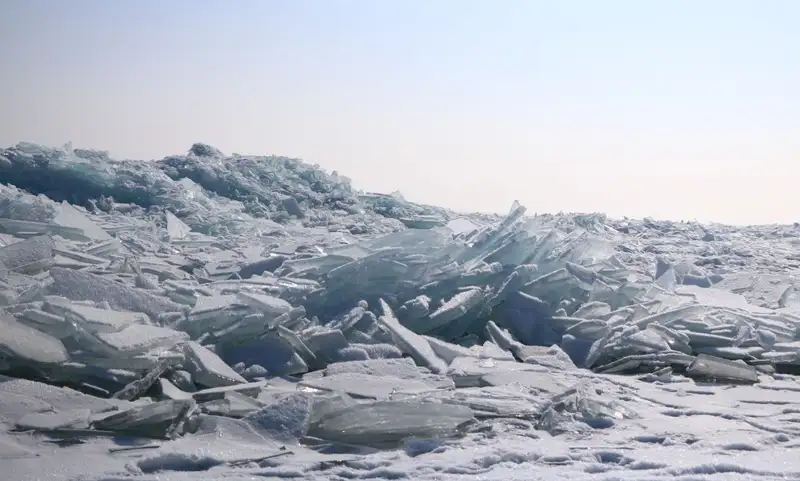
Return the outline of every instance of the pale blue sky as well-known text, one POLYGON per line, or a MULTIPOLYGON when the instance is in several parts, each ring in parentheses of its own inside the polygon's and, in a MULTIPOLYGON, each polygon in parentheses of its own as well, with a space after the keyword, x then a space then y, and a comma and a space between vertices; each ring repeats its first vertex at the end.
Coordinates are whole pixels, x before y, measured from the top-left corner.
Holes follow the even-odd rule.
POLYGON ((714 220, 736 223, 800 221, 800 1, 718 0, 225 0, 3 0, 0 4, 0 145, 9 145, 21 140, 105 149, 122 158, 157 158, 186 151, 195 140, 210 143, 228 153, 295 155, 351 177, 358 188, 387 192, 398 189, 409 199, 465 210, 506 211, 515 198, 534 211, 604 211, 616 216, 714 220))

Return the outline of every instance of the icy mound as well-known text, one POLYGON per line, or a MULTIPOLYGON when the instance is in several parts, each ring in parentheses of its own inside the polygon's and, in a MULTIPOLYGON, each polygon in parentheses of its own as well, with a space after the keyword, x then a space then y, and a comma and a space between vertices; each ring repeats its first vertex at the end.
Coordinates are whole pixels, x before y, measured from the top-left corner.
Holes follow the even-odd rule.
POLYGON ((194 144, 186 156, 171 156, 155 162, 112 160, 106 152, 81 149, 67 150, 50 148, 21 142, 16 147, 0 150, 0 183, 12 184, 33 194, 42 194, 56 201, 64 201, 107 212, 118 203, 133 205, 146 209, 163 208, 182 218, 197 231, 217 234, 227 229, 239 231, 243 228, 235 224, 257 224, 269 231, 269 224, 262 219, 283 223, 292 218, 303 219, 306 226, 328 225, 341 220, 354 233, 396 230, 402 224, 387 222, 381 218, 400 219, 407 224, 412 223, 440 225, 446 220, 446 210, 412 204, 391 196, 365 195, 360 198, 351 187, 348 179, 335 173, 330 174, 296 159, 272 156, 240 156, 226 157, 216 149, 204 144, 194 144), (369 216, 369 222, 347 217, 366 211, 381 215, 369 216))
MULTIPOLYGON (((102 479, 123 472, 142 476, 171 470, 252 469, 260 477, 379 477, 351 471, 392 464, 376 450, 404 450, 404 459, 430 455, 446 466, 420 468, 414 479, 441 472, 484 474, 503 459, 523 463, 587 463, 584 472, 599 472, 590 459, 623 459, 620 454, 546 456, 530 454, 531 442, 555 445, 579 438, 590 452, 603 442, 629 444, 622 434, 657 421, 647 409, 655 405, 671 409, 662 417, 717 415, 775 435, 800 435, 775 425, 796 409, 783 407, 770 421, 737 411, 742 403, 760 403, 756 387, 772 392, 787 387, 779 405, 794 403, 794 373, 800 363, 800 318, 794 284, 796 228, 787 226, 736 228, 650 221, 615 221, 598 214, 525 216, 525 208, 516 203, 506 217, 449 217, 447 211, 408 203, 399 196, 356 194, 344 179, 287 159, 226 157, 199 143, 189 155, 152 163, 112 161, 97 151, 67 152, 22 144, 2 152, 0 174, 16 186, 0 185, 0 375, 0 455, 11 471, 37 480, 37 466, 58 466, 65 476, 102 479), (484 450, 503 435, 515 440, 524 452, 487 452, 470 467, 446 454, 456 440, 484 450), (708 412, 684 399, 694 391, 715 401, 708 412), (46 443, 57 443, 83 464, 59 458, 46 443), (112 451, 114 461, 98 461, 112 451)), ((677 436, 669 442, 688 447, 690 439, 677 436)))

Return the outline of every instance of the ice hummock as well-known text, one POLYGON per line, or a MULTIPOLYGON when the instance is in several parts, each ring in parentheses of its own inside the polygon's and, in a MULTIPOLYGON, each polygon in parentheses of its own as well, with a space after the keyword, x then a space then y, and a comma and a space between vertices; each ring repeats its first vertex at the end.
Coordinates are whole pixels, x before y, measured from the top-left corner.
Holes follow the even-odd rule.
MULTIPOLYGON (((295 160, 276 157, 230 156, 199 143, 188 154, 150 163, 113 161, 100 151, 66 151, 22 144, 0 152, 0 190, 0 375, 0 416, 6 433, 30 432, 39 439, 79 445, 144 438, 157 453, 138 462, 141 471, 168 469, 192 458, 194 440, 215 455, 215 464, 262 462, 253 442, 263 443, 261 454, 291 466, 299 452, 330 463, 343 451, 364 455, 372 450, 415 449, 500 433, 507 426, 530 426, 558 439, 629 429, 638 417, 635 393, 657 386, 686 386, 671 390, 713 392, 715 385, 770 389, 800 367, 799 313, 790 260, 796 229, 789 227, 732 229, 715 225, 713 235, 693 224, 609 219, 600 214, 526 216, 525 208, 516 202, 506 216, 466 215, 408 202, 400 196, 357 193, 345 179, 295 160), (758 242, 759 250, 746 249, 740 237, 758 242), (215 448, 213 440, 220 432, 232 436, 215 448)), ((31 454, 22 444, 2 441, 16 457, 31 454)))

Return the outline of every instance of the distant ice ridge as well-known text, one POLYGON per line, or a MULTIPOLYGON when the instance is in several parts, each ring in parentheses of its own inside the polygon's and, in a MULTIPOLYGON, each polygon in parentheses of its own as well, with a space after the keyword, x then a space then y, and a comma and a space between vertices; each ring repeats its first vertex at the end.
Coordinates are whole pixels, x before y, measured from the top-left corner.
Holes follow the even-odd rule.
POLYGON ((443 209, 409 203, 396 196, 358 193, 351 188, 349 179, 335 173, 329 174, 319 168, 291 158, 274 156, 225 156, 213 147, 199 143, 192 146, 187 155, 171 156, 152 162, 110 159, 106 152, 86 149, 56 149, 28 143, 22 143, 0 151, 0 182, 14 185, 32 193, 106 212, 118 203, 138 206, 147 209, 166 209, 179 216, 196 231, 215 234, 257 226, 264 231, 276 227, 266 219, 282 224, 291 218, 301 219, 304 226, 327 226, 331 223, 342 223, 341 230, 357 233, 364 231, 389 231, 402 226, 401 222, 438 225, 447 220, 448 213, 443 209), (364 219, 352 216, 365 212, 381 214, 368 217, 369 225, 364 224, 364 219), (388 223, 384 217, 397 220, 388 223))
POLYGON ((626 471, 624 479, 670 479, 713 472, 742 475, 742 479, 775 479, 800 473, 788 459, 778 468, 755 460, 719 463, 718 452, 776 457, 800 435, 792 420, 800 405, 800 388, 793 374, 800 364, 799 311, 795 291, 796 249, 800 233, 793 225, 735 229, 720 225, 608 219, 600 214, 528 216, 517 202, 503 218, 459 216, 445 210, 407 203, 402 197, 358 194, 343 180, 287 159, 224 158, 211 147, 197 144, 188 156, 154 163, 115 162, 94 151, 67 152, 23 144, 0 153, 0 173, 17 186, 0 185, 0 467, 21 479, 176 479, 306 477, 312 479, 395 478, 512 479, 512 465, 582 480, 607 471, 626 471), (727 423, 711 432, 683 419, 695 416, 727 423), (33 196, 20 187, 55 197, 33 196))

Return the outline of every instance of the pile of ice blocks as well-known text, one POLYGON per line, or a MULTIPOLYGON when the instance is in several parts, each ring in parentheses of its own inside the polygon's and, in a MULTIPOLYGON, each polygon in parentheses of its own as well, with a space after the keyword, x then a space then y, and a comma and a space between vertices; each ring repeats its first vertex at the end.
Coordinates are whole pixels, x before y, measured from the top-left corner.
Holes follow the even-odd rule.
POLYGON ((0 153, 3 176, 23 164, 42 179, 16 182, 29 190, 51 193, 59 202, 6 185, 0 187, 0 306, 0 416, 6 429, 71 439, 110 435, 171 440, 227 429, 244 429, 270 445, 394 447, 411 438, 449 438, 484 428, 486 421, 501 418, 525 419, 551 434, 588 431, 634 415, 593 385, 603 375, 633 374, 645 382, 670 383, 689 378, 712 382, 755 383, 778 372, 793 372, 800 363, 800 312, 795 301, 793 248, 800 236, 794 226, 755 227, 736 230, 722 226, 608 219, 601 215, 525 216, 525 208, 515 203, 507 217, 462 216, 405 202, 401 196, 356 196, 345 182, 288 159, 228 158, 197 145, 189 156, 167 158, 159 165, 114 163, 95 151, 68 152, 24 144, 0 153), (84 177, 82 191, 64 181, 65 172, 84 177), (72 197, 88 207, 67 204, 72 197))

